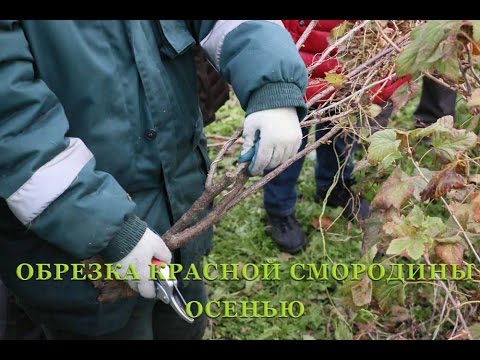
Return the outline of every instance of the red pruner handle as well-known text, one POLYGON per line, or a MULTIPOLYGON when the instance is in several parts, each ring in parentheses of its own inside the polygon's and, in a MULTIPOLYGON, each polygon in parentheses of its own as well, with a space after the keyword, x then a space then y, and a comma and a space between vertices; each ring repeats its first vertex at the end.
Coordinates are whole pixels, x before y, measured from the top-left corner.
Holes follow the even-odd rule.
POLYGON ((151 262, 158 267, 160 267, 161 269, 162 265, 166 264, 166 263, 156 258, 152 258, 152 261, 151 262))

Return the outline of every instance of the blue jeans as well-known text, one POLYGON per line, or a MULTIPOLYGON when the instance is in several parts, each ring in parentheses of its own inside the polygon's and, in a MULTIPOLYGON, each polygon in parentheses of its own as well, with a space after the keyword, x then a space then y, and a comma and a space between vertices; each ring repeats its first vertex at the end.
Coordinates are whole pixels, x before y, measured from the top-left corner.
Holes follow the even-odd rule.
MULTIPOLYGON (((353 162, 350 155, 353 153, 350 148, 353 144, 353 139, 349 138, 345 139, 342 133, 338 133, 330 144, 321 145, 316 151, 317 156, 315 170, 315 179, 318 190, 327 190, 333 182, 335 174, 339 171, 339 164, 337 158, 337 153, 341 166, 346 160, 347 162, 342 172, 344 181, 349 180, 351 176, 353 168, 353 162)), ((305 158, 303 157, 290 166, 284 171, 264 186, 264 206, 268 214, 279 216, 285 216, 293 214, 297 198, 296 184, 300 174, 305 158)), ((320 124, 316 126, 315 136, 316 140, 322 137, 330 130, 326 124, 320 124)), ((308 129, 304 129, 303 132, 304 137, 299 151, 303 150, 306 146, 307 140, 308 129)))
MULTIPOLYGON (((269 214, 280 216, 293 214, 297 198, 297 193, 295 187, 303 165, 304 158, 302 158, 264 186, 264 207, 269 214)), ((425 77, 423 81, 421 100, 413 116, 417 128, 427 126, 433 123, 439 118, 446 115, 455 115, 456 93, 425 77)), ((343 181, 350 179, 353 168, 353 163, 350 155, 352 151, 346 154, 344 150, 354 144, 353 139, 349 138, 346 142, 341 134, 334 139, 333 144, 319 146, 317 150, 317 160, 315 170, 316 185, 319 190, 327 190, 331 185, 339 167, 337 161, 336 153, 339 154, 340 163, 347 161, 343 173, 343 181)), ((371 125, 378 130, 376 123, 386 127, 392 111, 392 104, 389 102, 371 125)), ((317 140, 328 131, 325 124, 317 125, 316 138, 317 140), (320 125, 324 130, 319 129, 320 125)), ((304 148, 307 142, 305 137, 300 150, 304 148)), ((304 137, 308 131, 304 130, 304 137)))

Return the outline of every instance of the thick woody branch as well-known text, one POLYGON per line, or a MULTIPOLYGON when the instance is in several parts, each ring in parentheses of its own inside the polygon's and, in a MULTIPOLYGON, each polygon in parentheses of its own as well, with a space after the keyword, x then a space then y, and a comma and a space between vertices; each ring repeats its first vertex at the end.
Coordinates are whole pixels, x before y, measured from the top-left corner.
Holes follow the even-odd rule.
MULTIPOLYGON (((182 246, 187 242, 206 230, 217 222, 225 212, 228 205, 236 196, 248 180, 248 176, 246 174, 246 168, 248 167, 248 163, 241 163, 238 168, 238 172, 234 175, 235 183, 232 188, 205 217, 194 225, 188 228, 181 226, 176 226, 178 222, 166 233, 161 237, 171 251, 182 246), (171 230, 175 228, 179 228, 182 230, 175 232, 171 230)), ((199 212, 207 207, 211 203, 207 203, 203 208, 197 208, 193 209, 193 205, 186 213, 190 213, 190 217, 197 217, 199 212)), ((224 187, 220 192, 226 188, 224 187)))
POLYGON ((167 237, 171 234, 177 233, 183 230, 192 224, 197 220, 199 214, 203 209, 207 208, 220 193, 234 183, 236 179, 236 174, 231 172, 227 172, 217 183, 206 188, 202 194, 194 203, 187 212, 183 214, 181 218, 162 236, 167 237))
POLYGON ((171 232, 162 236, 162 238, 171 250, 177 249, 213 225, 217 223, 226 212, 250 195, 262 188, 268 182, 277 176, 293 163, 325 143, 341 130, 341 126, 335 125, 330 131, 321 138, 311 144, 307 145, 305 149, 297 153, 296 156, 290 159, 279 167, 275 169, 247 188, 240 192, 245 183, 247 182, 248 178, 245 172, 246 164, 242 164, 238 173, 237 181, 232 189, 217 205, 208 215, 194 225, 176 234, 171 232))

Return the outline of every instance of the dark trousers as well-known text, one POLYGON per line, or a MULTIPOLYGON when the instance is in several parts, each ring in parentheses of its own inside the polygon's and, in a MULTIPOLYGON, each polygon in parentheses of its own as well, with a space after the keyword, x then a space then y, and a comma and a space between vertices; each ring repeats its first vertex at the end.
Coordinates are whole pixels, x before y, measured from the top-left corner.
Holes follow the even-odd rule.
POLYGON ((7 289, 0 279, 0 340, 13 340, 17 339, 24 340, 38 340, 45 339, 45 336, 40 326, 32 321, 19 305, 16 304, 14 297, 7 289))
POLYGON ((423 76, 423 82, 421 98, 420 102, 413 116, 416 127, 424 127, 433 124, 440 118, 448 115, 455 116, 456 93, 450 89, 445 87, 431 79, 423 76))
MULTIPOLYGON (((332 183, 335 175, 338 171, 340 166, 346 162, 342 172, 342 176, 343 180, 350 179, 353 168, 353 163, 349 155, 353 142, 353 138, 345 138, 344 134, 339 134, 332 140, 332 144, 321 145, 316 151, 315 179, 318 189, 327 190, 332 183)), ((293 213, 297 199, 296 184, 302 168, 305 159, 303 156, 275 178, 266 184, 264 188, 264 207, 269 214, 280 216, 285 216, 293 213)), ((316 126, 315 139, 318 140, 327 133, 330 129, 326 124, 320 124, 316 126)), ((303 150, 306 146, 307 140, 308 129, 303 129, 303 133, 304 137, 299 151, 303 150)))
MULTIPOLYGON (((190 324, 185 321, 174 311, 170 305, 166 305, 159 301, 149 300, 141 298, 135 307, 129 320, 123 328, 108 334, 92 337, 69 332, 67 331, 44 328, 47 338, 53 340, 70 340, 74 339, 83 340, 201 340, 204 334, 207 324, 207 319, 205 315, 196 318, 193 324, 190 324)), ((205 304, 207 299, 205 287, 203 281, 191 281, 187 287, 182 289, 182 294, 187 302, 194 300, 199 301, 205 304)))
MULTIPOLYGON (((349 181, 353 168, 351 147, 354 141, 340 134, 329 144, 320 146, 316 152, 315 180, 317 188, 324 191, 328 189, 332 184, 340 165, 346 162, 339 183, 349 181)), ((305 158, 301 158, 264 186, 264 208, 270 215, 283 216, 293 214, 297 198, 296 186, 305 158)), ((413 116, 416 127, 423 127, 434 123, 438 118, 448 115, 455 115, 456 93, 451 90, 428 78, 424 77, 423 82, 421 100, 413 116)), ((385 108, 372 124, 374 128, 376 123, 386 126, 392 109, 390 105, 385 108)), ((326 133, 325 124, 320 124, 321 128, 317 125, 316 140, 326 133)), ((301 150, 303 150, 307 142, 305 130, 301 150)))

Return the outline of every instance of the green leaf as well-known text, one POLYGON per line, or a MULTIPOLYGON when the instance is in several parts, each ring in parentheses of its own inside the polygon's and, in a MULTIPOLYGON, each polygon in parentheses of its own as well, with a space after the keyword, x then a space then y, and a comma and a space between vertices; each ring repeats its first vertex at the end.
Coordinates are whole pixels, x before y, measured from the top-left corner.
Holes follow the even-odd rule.
POLYGON ((344 35, 349 27, 351 23, 349 21, 345 21, 343 22, 332 29, 330 33, 331 38, 334 40, 344 35))
POLYGON ((424 128, 421 128, 411 131, 410 134, 411 137, 420 139, 431 135, 435 133, 439 133, 448 132, 453 128, 454 121, 453 116, 449 115, 438 119, 435 123, 424 128))
POLYGON ((274 326, 268 328, 260 335, 259 335, 257 339, 259 340, 263 340, 275 338, 280 331, 281 329, 277 326, 274 325, 274 326))
POLYGON ((414 72, 415 67, 414 67, 417 55, 417 50, 415 46, 414 47, 412 43, 404 49, 398 57, 396 61, 396 72, 398 76, 404 76, 414 72))
POLYGON ((431 70, 436 69, 440 74, 444 75, 448 78, 458 80, 459 76, 458 62, 456 48, 456 42, 457 34, 462 24, 461 20, 431 20, 413 30, 411 34, 412 41, 399 56, 396 62, 396 69, 397 75, 402 76, 419 71, 431 70))
POLYGON ((470 332, 472 336, 475 340, 480 340, 480 323, 476 323, 472 325, 471 325, 468 327, 470 332))
POLYGON ((397 159, 401 157, 401 155, 398 149, 401 140, 397 140, 396 134, 395 130, 391 129, 384 129, 373 134, 370 138, 370 145, 368 149, 367 155, 367 159, 372 165, 376 165, 380 164, 385 167, 389 166, 397 159))
POLYGON ((447 228, 444 222, 441 218, 437 217, 433 217, 427 216, 422 225, 425 230, 424 229, 424 234, 432 238, 435 238, 441 234, 443 234, 447 229, 447 228))
POLYGON ((367 115, 373 118, 376 118, 382 111, 382 107, 376 104, 371 104, 367 107, 366 111, 367 115))
POLYGON ((424 253, 425 251, 424 237, 418 236, 420 237, 408 237, 400 238, 392 240, 386 252, 388 256, 389 255, 399 255, 407 257, 416 260, 420 258, 424 253))
POLYGON ((439 44, 438 49, 437 47, 438 57, 433 65, 434 69, 440 74, 450 80, 455 82, 458 81, 461 75, 460 70, 457 52, 457 44, 455 38, 452 37, 439 44))
POLYGON ((450 161, 454 161, 458 152, 462 152, 471 149, 475 147, 477 142, 477 135, 464 129, 460 130, 452 128, 450 132, 445 132, 434 134, 432 137, 432 145, 436 153, 440 156, 450 161))
POLYGON ((425 128, 411 131, 410 136, 415 139, 419 139, 424 137, 431 136, 433 148, 438 155, 449 161, 455 161, 456 153, 468 150, 476 146, 477 140, 477 135, 473 132, 462 129, 461 130, 453 128, 454 122, 453 117, 449 115, 439 119, 433 124, 425 128))
POLYGON ((403 305, 405 300, 404 284, 400 281, 391 281, 387 282, 385 277, 381 280, 373 282, 373 296, 377 301, 381 309, 384 311, 390 308, 394 305, 403 305))
POLYGON ((324 79, 328 84, 332 86, 336 89, 340 89, 343 85, 343 84, 347 79, 347 77, 343 74, 338 74, 335 72, 330 72, 325 75, 324 79))
POLYGON ((433 242, 435 237, 445 232, 447 228, 443 223, 441 219, 437 217, 425 217, 424 213, 418 206, 414 206, 410 212, 405 218, 404 216, 391 222, 386 223, 383 228, 387 235, 395 237, 390 243, 386 253, 389 255, 395 255, 404 256, 416 260, 420 258, 433 242))
POLYGON ((424 220, 424 214, 422 210, 417 206, 415 205, 405 219, 407 224, 416 228, 421 228, 423 224, 424 220))

